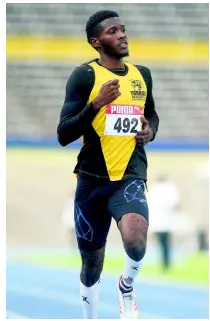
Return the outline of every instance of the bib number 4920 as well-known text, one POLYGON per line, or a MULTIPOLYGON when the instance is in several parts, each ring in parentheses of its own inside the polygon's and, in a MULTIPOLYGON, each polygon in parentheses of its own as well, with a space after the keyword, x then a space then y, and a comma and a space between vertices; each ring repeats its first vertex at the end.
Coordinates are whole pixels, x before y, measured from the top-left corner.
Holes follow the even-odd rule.
POLYGON ((137 118, 134 118, 130 119, 126 117, 127 118, 124 118, 118 117, 114 125, 114 130, 118 133, 120 134, 121 132, 125 133, 136 134, 138 129, 137 130, 138 123, 139 123, 137 118))

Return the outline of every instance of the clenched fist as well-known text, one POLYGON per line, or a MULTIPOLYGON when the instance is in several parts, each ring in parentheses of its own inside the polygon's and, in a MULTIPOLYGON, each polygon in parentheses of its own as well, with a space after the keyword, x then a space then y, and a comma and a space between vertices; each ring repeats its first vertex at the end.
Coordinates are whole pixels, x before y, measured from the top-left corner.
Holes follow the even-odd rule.
POLYGON ((153 132, 149 125, 149 123, 145 118, 144 116, 141 116, 142 128, 142 130, 138 132, 137 133, 136 138, 136 142, 138 147, 142 147, 148 143, 152 138, 153 136, 153 132))
POLYGON ((101 87, 97 97, 92 101, 93 108, 96 110, 100 110, 102 107, 107 105, 108 104, 109 104, 118 98, 121 94, 119 91, 119 87, 120 87, 119 83, 119 79, 114 79, 110 81, 109 81, 102 85, 102 87, 101 87))

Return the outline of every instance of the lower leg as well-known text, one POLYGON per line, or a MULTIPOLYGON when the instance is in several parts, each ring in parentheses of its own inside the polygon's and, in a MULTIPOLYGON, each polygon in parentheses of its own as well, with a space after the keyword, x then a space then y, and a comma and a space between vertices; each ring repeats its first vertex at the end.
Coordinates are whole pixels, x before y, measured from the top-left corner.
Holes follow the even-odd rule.
POLYGON ((135 279, 139 273, 141 268, 143 264, 143 260, 141 260, 137 262, 133 260, 125 253, 125 262, 124 269, 121 280, 122 291, 124 292, 128 292, 132 290, 132 286, 134 282, 135 279))
POLYGON ((119 221, 118 226, 120 230, 126 253, 126 257, 124 271, 122 277, 120 281, 120 288, 123 293, 132 291, 133 284, 141 268, 146 249, 146 241, 147 237, 148 223, 146 219, 142 216, 138 214, 131 213, 123 216, 121 220, 119 221))
POLYGON ((84 319, 97 319, 97 314, 99 294, 99 287, 100 277, 103 267, 105 248, 104 246, 102 249, 95 251, 80 251, 82 260, 82 267, 80 275, 80 292, 83 314, 84 319))

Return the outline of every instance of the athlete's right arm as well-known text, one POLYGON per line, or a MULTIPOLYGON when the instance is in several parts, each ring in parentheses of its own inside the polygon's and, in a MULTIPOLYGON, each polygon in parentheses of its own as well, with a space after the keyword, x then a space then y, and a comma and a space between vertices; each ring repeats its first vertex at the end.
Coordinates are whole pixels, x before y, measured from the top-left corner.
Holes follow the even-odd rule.
POLYGON ((91 123, 98 112, 105 105, 110 103, 120 96, 119 87, 119 79, 114 79, 102 85, 97 97, 89 104, 87 105, 88 99, 93 86, 94 79, 93 75, 93 71, 91 71, 91 67, 87 67, 86 69, 82 68, 76 68, 70 76, 67 83, 66 90, 66 94, 63 106, 60 115, 60 120, 59 124, 57 128, 57 134, 59 143, 63 146, 65 146, 72 142, 76 140, 83 135, 87 126, 91 123))
POLYGON ((69 78, 67 82, 66 89, 66 93, 64 103, 62 107, 60 115, 60 120, 57 129, 57 135, 59 143, 63 146, 65 146, 81 137, 83 135, 86 125, 90 123, 94 118, 98 112, 93 108, 92 103, 87 105, 87 101, 91 91, 93 84, 93 72, 91 72, 89 77, 87 69, 81 67, 77 67, 72 73, 69 78))

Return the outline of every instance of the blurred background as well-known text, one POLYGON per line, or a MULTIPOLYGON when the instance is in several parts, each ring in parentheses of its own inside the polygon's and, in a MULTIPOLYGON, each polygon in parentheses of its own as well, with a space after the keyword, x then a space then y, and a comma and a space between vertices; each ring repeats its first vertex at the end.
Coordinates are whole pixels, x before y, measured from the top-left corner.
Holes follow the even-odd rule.
MULTIPOLYGON (((150 67, 153 79, 153 92, 157 111, 160 118, 160 127, 156 140, 146 147, 149 162, 147 195, 150 211, 150 226, 147 251, 140 279, 148 293, 148 299, 143 297, 144 317, 191 318, 207 318, 208 312, 207 289, 204 296, 200 289, 208 286, 208 274, 209 224, 208 218, 209 180, 208 154, 209 114, 209 63, 208 58, 209 32, 209 4, 204 4, 27 4, 7 4, 6 9, 7 33, 7 95, 7 266, 7 303, 8 317, 24 316, 34 318, 81 318, 81 312, 76 299, 72 296, 70 301, 74 303, 74 312, 55 305, 46 310, 49 303, 37 301, 42 298, 60 301, 64 304, 61 293, 43 290, 43 285, 46 280, 52 285, 52 281, 67 272, 54 275, 59 269, 68 268, 68 271, 79 270, 80 260, 76 247, 73 222, 73 200, 76 181, 73 171, 81 144, 81 139, 64 148, 60 147, 57 142, 56 131, 64 98, 67 79, 75 67, 96 57, 96 53, 86 41, 85 26, 90 15, 101 9, 116 10, 125 24, 129 38, 130 56, 128 61, 150 67), (151 311, 150 299, 155 292, 148 288, 149 280, 161 281, 164 300, 170 284, 193 286, 198 292, 190 299, 183 289, 171 299, 171 307, 156 301, 151 311), (187 308, 192 301, 196 303, 193 308, 187 308)), ((120 236, 114 221, 108 238, 105 271, 110 275, 121 272, 124 260, 120 236)), ((117 318, 116 310, 108 302, 107 308, 101 308, 103 318, 117 318)))

